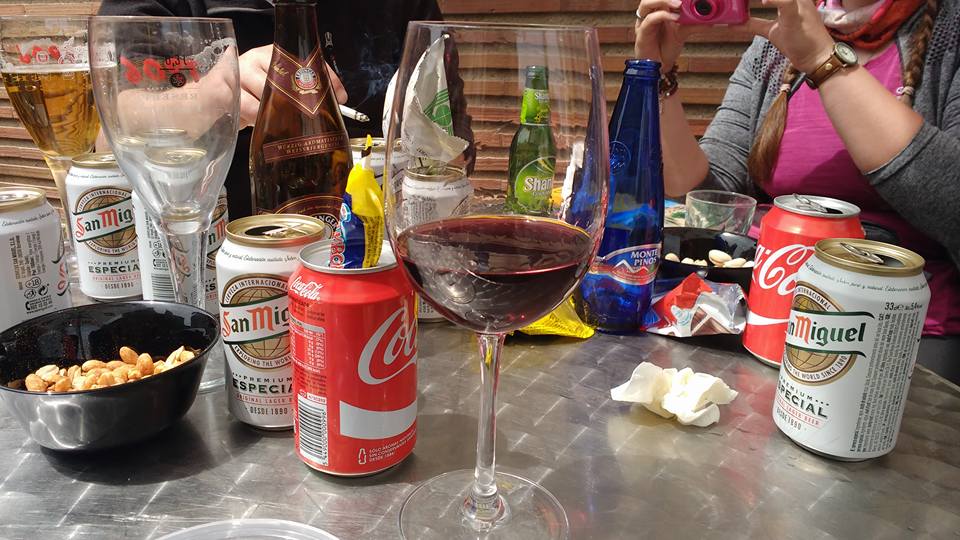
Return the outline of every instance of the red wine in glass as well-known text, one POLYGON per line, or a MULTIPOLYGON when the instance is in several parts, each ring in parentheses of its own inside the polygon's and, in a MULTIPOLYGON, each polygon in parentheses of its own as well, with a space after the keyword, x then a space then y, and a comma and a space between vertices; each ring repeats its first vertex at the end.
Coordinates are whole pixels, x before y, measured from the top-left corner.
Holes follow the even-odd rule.
POLYGON ((592 253, 593 243, 585 231, 554 219, 510 215, 496 216, 491 215, 446 219, 415 226, 400 233, 397 239, 396 252, 422 294, 442 314, 451 321, 477 332, 500 333, 516 330, 544 316, 563 300, 586 270, 592 253))

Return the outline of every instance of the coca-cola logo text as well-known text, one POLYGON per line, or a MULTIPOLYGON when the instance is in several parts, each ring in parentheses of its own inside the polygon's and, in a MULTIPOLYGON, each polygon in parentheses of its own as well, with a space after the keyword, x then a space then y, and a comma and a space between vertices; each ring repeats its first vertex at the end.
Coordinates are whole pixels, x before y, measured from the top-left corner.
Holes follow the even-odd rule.
POLYGON ((801 265, 812 255, 815 248, 801 244, 790 244, 775 250, 770 250, 758 244, 755 260, 756 266, 752 276, 752 287, 759 287, 766 290, 775 289, 780 296, 787 296, 792 295, 796 286, 797 273, 801 265))
POLYGON ((370 385, 377 385, 393 379, 410 366, 416 364, 416 313, 405 304, 384 320, 372 335, 362 350, 358 364, 358 375, 363 382, 370 385))
POLYGON ((313 301, 317 301, 320 296, 320 292, 322 288, 322 284, 312 281, 306 282, 302 281, 301 276, 297 275, 289 285, 289 291, 295 292, 299 296, 305 299, 313 301))

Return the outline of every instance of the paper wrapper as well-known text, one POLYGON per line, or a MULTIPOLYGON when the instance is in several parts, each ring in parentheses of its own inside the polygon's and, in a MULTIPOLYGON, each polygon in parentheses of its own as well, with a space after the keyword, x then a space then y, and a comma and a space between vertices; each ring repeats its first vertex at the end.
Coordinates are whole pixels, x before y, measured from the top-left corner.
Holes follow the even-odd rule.
POLYGON ((717 422, 720 416, 719 406, 728 404, 736 398, 738 393, 717 377, 704 373, 695 373, 689 368, 679 370, 673 368, 663 369, 649 362, 643 362, 637 366, 628 381, 617 387, 611 389, 611 398, 615 400, 640 404, 652 412, 664 418, 675 418, 680 424, 706 427, 717 422))
POLYGON ((687 337, 701 335, 728 334, 740 334, 745 326, 745 303, 743 291, 739 285, 707 282, 695 274, 691 274, 675 288, 660 298, 655 300, 645 320, 645 330, 652 333, 677 337, 687 337))
MULTIPOLYGON (((454 135, 445 68, 444 56, 445 42, 450 37, 445 35, 433 42, 420 58, 407 85, 404 101, 402 131, 401 135, 405 153, 410 159, 421 159, 444 164, 449 163, 462 154, 469 146, 468 142, 454 135)), ((389 117, 385 109, 385 119, 389 117)))

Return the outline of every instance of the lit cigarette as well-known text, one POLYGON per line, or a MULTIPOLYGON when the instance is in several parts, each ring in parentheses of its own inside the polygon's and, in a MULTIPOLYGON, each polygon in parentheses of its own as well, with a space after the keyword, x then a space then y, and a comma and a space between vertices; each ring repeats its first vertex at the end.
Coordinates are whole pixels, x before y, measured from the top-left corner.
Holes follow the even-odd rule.
POLYGON ((348 117, 354 120, 361 122, 370 122, 370 117, 363 113, 351 108, 344 105, 339 105, 340 112, 344 117, 348 117))

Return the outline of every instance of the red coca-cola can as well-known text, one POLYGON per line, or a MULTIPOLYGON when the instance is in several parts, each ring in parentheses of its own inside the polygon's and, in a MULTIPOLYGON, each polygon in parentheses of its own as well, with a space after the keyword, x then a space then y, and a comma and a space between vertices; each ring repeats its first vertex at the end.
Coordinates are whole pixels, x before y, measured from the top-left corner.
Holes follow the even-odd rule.
POLYGON ((762 219, 748 301, 749 312, 743 335, 743 346, 760 361, 774 367, 779 367, 783 356, 787 324, 799 269, 813 253, 816 242, 828 238, 864 238, 864 232, 859 218, 860 210, 856 205, 832 198, 793 194, 775 198, 773 207, 762 219))
POLYGON ((290 325, 289 339, 293 368, 294 439, 297 453, 308 466, 326 473, 341 476, 359 476, 373 474, 394 466, 412 453, 416 440, 417 393, 417 308, 414 290, 397 264, 389 243, 385 243, 379 264, 374 268, 354 269, 328 267, 331 241, 322 241, 306 247, 300 252, 300 263, 288 282, 290 325))

